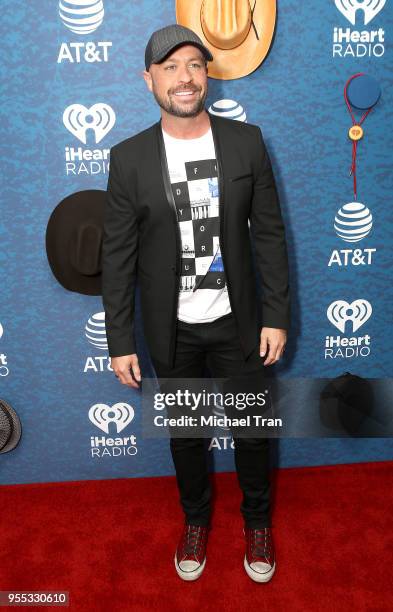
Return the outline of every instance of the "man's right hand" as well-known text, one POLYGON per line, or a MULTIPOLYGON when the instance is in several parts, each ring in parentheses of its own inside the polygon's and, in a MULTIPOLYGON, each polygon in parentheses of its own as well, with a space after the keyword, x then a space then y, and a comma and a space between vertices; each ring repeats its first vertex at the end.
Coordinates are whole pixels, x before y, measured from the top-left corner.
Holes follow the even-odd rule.
POLYGON ((137 354, 132 354, 130 355, 121 356, 115 357, 111 357, 111 366, 115 374, 119 379, 121 383, 135 388, 139 388, 139 384, 132 377, 130 369, 131 369, 136 380, 140 382, 141 380, 141 376, 137 354))

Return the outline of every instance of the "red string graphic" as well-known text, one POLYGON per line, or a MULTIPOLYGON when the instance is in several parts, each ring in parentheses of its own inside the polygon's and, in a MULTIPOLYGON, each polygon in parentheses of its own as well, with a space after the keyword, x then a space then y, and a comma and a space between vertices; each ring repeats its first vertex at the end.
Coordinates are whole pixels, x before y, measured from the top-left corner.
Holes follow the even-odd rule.
MULTIPOLYGON (((344 88, 344 96, 347 107, 351 117, 353 126, 360 126, 372 109, 371 107, 364 113, 360 120, 357 123, 353 114, 351 106, 348 100, 347 94, 347 90, 348 86, 353 79, 360 76, 364 75, 364 73, 357 73, 349 78, 344 88)), ((354 188, 354 200, 357 201, 357 192, 356 169, 357 140, 352 139, 352 159, 350 171, 349 175, 353 174, 354 188)))

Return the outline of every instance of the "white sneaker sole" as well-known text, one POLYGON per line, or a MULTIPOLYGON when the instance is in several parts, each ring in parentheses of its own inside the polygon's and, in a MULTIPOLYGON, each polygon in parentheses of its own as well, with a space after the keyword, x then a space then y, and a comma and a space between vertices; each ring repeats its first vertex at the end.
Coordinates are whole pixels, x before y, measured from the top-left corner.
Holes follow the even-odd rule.
POLYGON ((272 577, 275 571, 276 563, 274 562, 273 566, 268 572, 264 573, 257 572, 250 567, 247 561, 246 554, 244 560, 244 567, 248 576, 253 580, 260 583, 265 583, 269 581, 272 577))
POLYGON ((202 564, 196 569, 192 571, 185 571, 180 568, 177 562, 177 560, 176 553, 174 559, 175 566, 177 573, 183 580, 188 581, 192 581, 197 579, 202 573, 205 567, 206 561, 206 556, 202 564))

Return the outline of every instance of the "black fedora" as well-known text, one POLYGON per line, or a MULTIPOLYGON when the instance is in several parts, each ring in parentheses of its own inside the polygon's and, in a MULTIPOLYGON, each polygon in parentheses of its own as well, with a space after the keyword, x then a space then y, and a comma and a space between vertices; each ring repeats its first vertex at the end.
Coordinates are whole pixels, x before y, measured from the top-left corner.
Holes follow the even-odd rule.
POLYGON ((370 381, 349 372, 346 372, 327 382, 320 395, 320 416, 322 424, 330 430, 347 434, 352 436, 363 435, 364 427, 369 423, 369 419, 374 410, 374 393, 370 381))
POLYGON ((20 419, 15 411, 4 399, 0 399, 0 453, 5 453, 14 449, 17 445, 21 437, 21 431, 22 431, 20 419))
POLYGON ((54 276, 65 289, 87 295, 101 295, 101 279, 102 275, 101 258, 103 231, 104 208, 106 199, 106 191, 100 190, 86 190, 69 195, 59 203, 53 211, 49 219, 46 232, 46 247, 47 257, 54 276))

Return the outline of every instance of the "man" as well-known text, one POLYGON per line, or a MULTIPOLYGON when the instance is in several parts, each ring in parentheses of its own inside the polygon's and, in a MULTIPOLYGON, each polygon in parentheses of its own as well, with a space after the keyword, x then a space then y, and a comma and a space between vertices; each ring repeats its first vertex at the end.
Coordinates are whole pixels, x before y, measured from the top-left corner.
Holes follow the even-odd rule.
MULTIPOLYGON (((284 228, 271 165, 259 127, 211 115, 204 109, 207 92, 207 62, 214 58, 193 30, 172 24, 152 34, 146 48, 144 79, 161 110, 161 120, 142 132, 112 147, 104 228, 103 257, 103 301, 106 314, 106 328, 112 368, 122 384, 139 389, 141 375, 134 337, 134 299, 136 278, 139 282, 144 332, 157 376, 168 379, 201 378, 206 364, 213 377, 256 377, 263 388, 264 368, 277 362, 283 354, 290 317, 287 253, 284 228), (249 230, 253 233, 257 265, 262 280, 263 298, 257 296, 249 230)), ((183 580, 196 580, 205 569, 211 493, 203 438, 170 438, 170 445, 185 522, 175 556, 176 571, 183 580)), ((244 518, 246 546, 244 566, 248 575, 257 582, 268 582, 276 569, 270 518, 270 493, 267 438, 235 438, 235 463, 243 498, 241 509, 244 518)))

